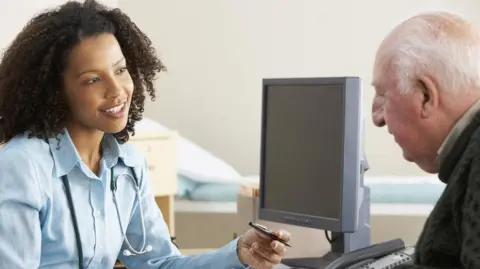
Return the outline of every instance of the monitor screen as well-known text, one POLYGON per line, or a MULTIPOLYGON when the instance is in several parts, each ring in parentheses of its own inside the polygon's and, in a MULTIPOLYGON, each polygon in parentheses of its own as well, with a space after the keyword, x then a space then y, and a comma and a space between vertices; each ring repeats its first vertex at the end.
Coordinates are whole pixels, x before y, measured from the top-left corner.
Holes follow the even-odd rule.
POLYGON ((263 192, 263 208, 276 211, 335 219, 339 219, 341 215, 342 178, 343 162, 345 97, 344 84, 311 85, 268 85, 266 89, 265 101, 264 150, 264 182, 263 188, 270 191, 263 192))

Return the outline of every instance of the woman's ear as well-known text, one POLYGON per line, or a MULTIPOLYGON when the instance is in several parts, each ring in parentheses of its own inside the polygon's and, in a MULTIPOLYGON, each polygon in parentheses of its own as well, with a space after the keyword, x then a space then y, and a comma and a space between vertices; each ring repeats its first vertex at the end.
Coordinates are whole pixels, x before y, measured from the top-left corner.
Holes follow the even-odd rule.
POLYGON ((418 82, 418 86, 420 91, 422 95, 421 114, 422 118, 427 118, 431 115, 432 111, 438 107, 439 103, 439 90, 436 83, 430 78, 426 76, 422 77, 419 77, 418 82))

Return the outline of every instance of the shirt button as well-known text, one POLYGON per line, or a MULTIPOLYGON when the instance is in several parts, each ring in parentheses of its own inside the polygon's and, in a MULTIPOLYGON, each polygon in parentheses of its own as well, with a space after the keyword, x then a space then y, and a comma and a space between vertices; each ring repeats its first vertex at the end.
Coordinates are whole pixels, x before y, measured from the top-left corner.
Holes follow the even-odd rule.
POLYGON ((95 209, 94 212, 94 217, 98 218, 99 217, 101 216, 101 212, 100 211, 95 209))

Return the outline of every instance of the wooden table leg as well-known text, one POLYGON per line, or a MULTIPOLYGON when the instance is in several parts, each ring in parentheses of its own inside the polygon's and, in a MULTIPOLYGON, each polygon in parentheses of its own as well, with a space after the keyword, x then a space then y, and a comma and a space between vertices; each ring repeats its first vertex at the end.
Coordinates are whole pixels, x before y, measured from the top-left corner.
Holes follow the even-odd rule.
POLYGON ((155 197, 156 202, 162 213, 165 221, 169 230, 171 237, 175 237, 175 224, 174 217, 175 219, 174 208, 174 198, 173 194, 168 196, 159 196, 155 197))

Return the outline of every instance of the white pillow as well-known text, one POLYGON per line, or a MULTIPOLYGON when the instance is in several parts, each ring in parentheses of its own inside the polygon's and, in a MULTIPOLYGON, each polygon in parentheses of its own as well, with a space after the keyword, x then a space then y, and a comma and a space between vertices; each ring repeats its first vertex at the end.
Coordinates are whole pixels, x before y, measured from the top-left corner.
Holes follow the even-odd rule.
MULTIPOLYGON (((242 183, 242 177, 239 172, 235 170, 232 166, 196 144, 180 135, 178 140, 177 149, 177 158, 178 174, 198 182, 207 183, 242 183)), ((150 119, 146 118, 137 123, 135 127, 136 133, 149 132, 164 132, 170 129, 150 119)))
POLYGON ((429 184, 440 185, 444 184, 438 178, 437 174, 425 174, 427 175, 420 176, 414 175, 416 176, 401 176, 395 175, 371 176, 365 175, 364 180, 365 185, 371 185, 378 184, 382 185, 387 184, 394 184, 392 185, 399 184, 429 184))

